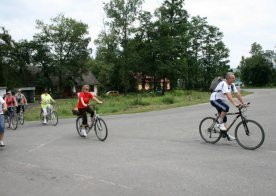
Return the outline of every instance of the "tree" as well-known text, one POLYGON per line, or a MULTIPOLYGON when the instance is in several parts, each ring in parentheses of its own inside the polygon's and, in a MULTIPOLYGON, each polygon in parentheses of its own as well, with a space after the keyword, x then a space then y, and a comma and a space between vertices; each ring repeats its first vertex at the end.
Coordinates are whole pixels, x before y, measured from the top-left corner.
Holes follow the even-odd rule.
POLYGON ((268 54, 263 51, 261 45, 260 45, 255 42, 251 46, 250 54, 252 54, 252 56, 247 58, 243 58, 240 64, 241 76, 242 81, 246 84, 252 85, 255 86, 263 86, 268 85, 274 82, 275 70, 273 67, 273 64, 270 58, 268 58, 268 54))
POLYGON ((10 54, 13 47, 13 41, 7 30, 3 27, 1 27, 0 38, 0 77, 0 86, 8 86, 9 80, 8 70, 9 70, 10 63, 12 59, 10 54))
POLYGON ((158 35, 158 43, 157 60, 159 64, 157 71, 158 78, 163 80, 163 94, 166 89, 166 79, 170 79, 171 86, 176 88, 177 81, 183 74, 187 65, 187 50, 189 46, 188 29, 189 29, 188 14, 184 7, 184 0, 166 0, 162 5, 155 13, 155 14, 158 19, 156 22, 159 34, 158 35))
POLYGON ((118 77, 122 86, 124 93, 126 94, 130 87, 130 81, 133 76, 131 69, 129 65, 129 55, 130 50, 128 50, 129 45, 129 41, 133 33, 135 21, 137 20, 137 17, 141 11, 141 6, 144 0, 112 0, 108 3, 104 3, 104 9, 109 20, 106 24, 110 29, 110 33, 111 32, 117 35, 117 39, 118 47, 120 54, 119 58, 117 59, 119 64, 116 65, 117 70, 118 68, 119 73, 118 77))
POLYGON ((75 77, 79 76, 84 69, 85 69, 85 65, 89 58, 91 51, 88 47, 90 41, 90 37, 88 37, 88 25, 77 21, 71 18, 67 18, 63 15, 59 15, 51 20, 52 24, 46 25, 43 21, 37 20, 37 28, 41 31, 34 36, 34 41, 43 47, 39 47, 45 51, 46 51, 47 59, 50 59, 51 64, 45 66, 52 67, 52 74, 58 77, 58 93, 62 93, 63 90, 66 85, 72 85, 70 80, 67 78, 75 77))

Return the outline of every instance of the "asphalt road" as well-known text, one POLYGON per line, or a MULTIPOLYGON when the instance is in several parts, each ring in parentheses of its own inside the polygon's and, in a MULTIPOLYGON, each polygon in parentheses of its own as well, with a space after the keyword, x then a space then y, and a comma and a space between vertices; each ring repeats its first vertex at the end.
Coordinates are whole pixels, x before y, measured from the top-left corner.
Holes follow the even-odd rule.
POLYGON ((182 196, 197 195, 212 196, 216 195, 269 196, 275 195, 276 185, 276 120, 275 116, 276 106, 275 101, 276 89, 264 90, 254 89, 254 94, 247 96, 246 100, 252 102, 247 114, 248 118, 258 121, 264 128, 266 135, 265 142, 262 147, 254 151, 244 150, 235 142, 221 140, 215 145, 204 143, 200 137, 198 131, 199 122, 203 117, 212 115, 216 111, 208 104, 204 104, 154 112, 126 115, 103 116, 109 128, 109 135, 105 142, 98 141, 94 133, 90 133, 86 139, 79 137, 75 128, 75 119, 60 120, 59 124, 55 127, 50 125, 44 126, 37 122, 29 122, 15 130, 7 129, 5 135, 6 148, 0 150, 0 196, 74 196, 78 195, 87 196, 128 196, 133 195, 142 196, 182 196))

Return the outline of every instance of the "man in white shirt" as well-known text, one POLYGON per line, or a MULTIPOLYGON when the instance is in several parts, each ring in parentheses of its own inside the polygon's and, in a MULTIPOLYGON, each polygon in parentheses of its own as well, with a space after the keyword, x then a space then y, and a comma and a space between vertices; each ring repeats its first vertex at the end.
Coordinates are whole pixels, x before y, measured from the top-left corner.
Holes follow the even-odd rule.
POLYGON ((4 123, 4 111, 7 111, 7 106, 5 102, 1 96, 0 97, 0 147, 4 147, 5 145, 3 141, 4 133, 5 124, 4 123))
POLYGON ((244 105, 244 102, 241 95, 237 89, 234 83, 235 79, 235 77, 234 73, 230 72, 229 71, 226 75, 225 79, 220 82, 212 93, 210 97, 210 102, 212 106, 216 108, 220 115, 219 121, 217 125, 220 129, 223 137, 228 139, 230 141, 235 140, 235 138, 227 133, 227 129, 225 126, 226 121, 227 123, 227 119, 226 115, 229 110, 229 106, 226 102, 227 99, 236 107, 240 105, 240 104, 244 105), (231 93, 235 93, 240 103, 235 103, 231 93))

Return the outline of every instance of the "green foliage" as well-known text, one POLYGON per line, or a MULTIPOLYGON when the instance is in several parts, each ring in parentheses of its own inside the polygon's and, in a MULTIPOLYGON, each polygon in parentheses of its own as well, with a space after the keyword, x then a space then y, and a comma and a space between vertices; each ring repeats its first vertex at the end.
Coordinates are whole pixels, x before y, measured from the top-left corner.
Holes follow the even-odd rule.
POLYGON ((173 96, 171 95, 169 96, 165 96, 162 98, 162 102, 166 104, 171 104, 175 103, 175 100, 173 96))
POLYGON ((51 76, 55 76, 57 80, 58 93, 63 92, 63 88, 67 85, 71 86, 73 82, 72 77, 76 78, 80 76, 82 72, 86 69, 86 64, 89 58, 91 51, 88 47, 90 40, 88 36, 88 25, 77 21, 71 18, 67 18, 63 15, 59 15, 56 17, 51 19, 52 24, 46 24, 42 21, 37 20, 37 29, 41 31, 34 36, 34 42, 38 51, 35 55, 36 61, 43 66, 43 70, 42 74, 48 78, 51 72, 51 76), (45 58, 48 63, 44 63, 45 58))
MULTIPOLYGON (((114 97, 110 96, 104 97, 97 97, 104 102, 100 105, 96 105, 95 102, 90 102, 95 104, 98 113, 102 115, 112 114, 131 113, 143 112, 148 111, 164 109, 184 106, 201 103, 205 103, 209 101, 210 93, 206 92, 188 91, 182 90, 167 92, 164 96, 160 96, 152 97, 145 94, 130 94, 126 96, 118 96, 114 97)), ((77 99, 57 99, 56 109, 59 115, 59 118, 76 118, 72 114, 72 110, 77 104, 77 99)), ((40 105, 38 101, 33 104, 31 103, 27 106, 25 114, 26 120, 34 120, 38 121, 40 113, 40 105)))
POLYGON ((241 78, 243 82, 247 85, 254 86, 267 86, 272 85, 275 81, 275 74, 276 70, 273 66, 272 60, 266 52, 262 51, 262 47, 258 44, 257 43, 253 43, 251 47, 251 52, 252 56, 247 58, 243 58, 241 62, 239 67, 241 74, 241 78))

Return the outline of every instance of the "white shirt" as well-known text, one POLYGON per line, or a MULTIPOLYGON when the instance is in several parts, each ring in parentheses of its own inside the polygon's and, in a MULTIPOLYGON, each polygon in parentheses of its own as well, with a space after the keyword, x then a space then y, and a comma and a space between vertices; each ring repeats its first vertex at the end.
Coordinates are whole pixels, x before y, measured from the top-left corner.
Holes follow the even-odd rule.
POLYGON ((1 96, 0 97, 0 114, 3 114, 3 105, 5 102, 1 96))
POLYGON ((215 89, 216 92, 213 92, 210 97, 210 101, 217 100, 217 99, 226 100, 227 98, 225 94, 225 93, 229 93, 234 92, 232 93, 237 93, 238 91, 235 85, 234 84, 230 85, 227 84, 226 81, 223 81, 219 83, 215 89))

